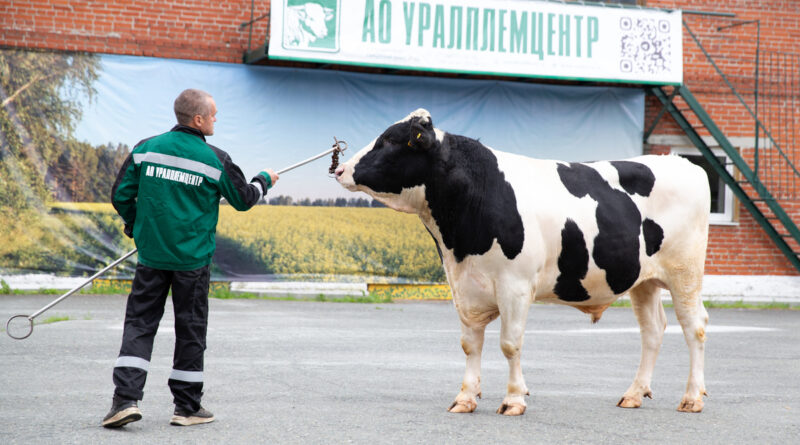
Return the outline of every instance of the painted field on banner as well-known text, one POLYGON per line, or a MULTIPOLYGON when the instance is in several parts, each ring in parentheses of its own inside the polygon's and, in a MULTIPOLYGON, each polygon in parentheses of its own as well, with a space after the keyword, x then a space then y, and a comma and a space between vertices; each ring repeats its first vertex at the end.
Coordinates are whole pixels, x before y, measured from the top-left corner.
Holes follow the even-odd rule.
POLYGON ((268 275, 276 279, 321 281, 412 282, 444 282, 445 276, 433 240, 415 215, 403 214, 387 208, 355 208, 276 206, 259 206, 246 213, 237 212, 227 205, 221 208, 220 221, 217 232, 218 256, 222 261, 215 264, 225 276, 268 275), (230 249, 236 250, 237 254, 231 255, 230 249))
POLYGON ((271 28, 268 46, 269 58, 465 73, 664 84, 680 84, 682 80, 681 12, 639 8, 620 8, 540 1, 503 0, 488 2, 480 0, 401 1, 397 0, 279 0, 271 3, 271 28))
MULTIPOLYGON (((217 234, 217 251, 212 264, 212 275, 246 281, 255 277, 291 281, 321 281, 386 283, 405 282, 444 282, 445 276, 433 241, 416 216, 398 213, 387 208, 367 208, 259 205, 247 212, 238 212, 226 204, 221 208, 217 234)), ((2 240, 0 251, 9 265, 18 270, 52 272, 67 269, 77 275, 90 259, 107 262, 133 247, 132 242, 122 234, 113 206, 103 203, 54 203, 43 216, 15 222, 7 214, 1 218, 7 230, 1 230, 2 240)), ((132 265, 123 266, 109 272, 108 276, 132 277, 132 265)))

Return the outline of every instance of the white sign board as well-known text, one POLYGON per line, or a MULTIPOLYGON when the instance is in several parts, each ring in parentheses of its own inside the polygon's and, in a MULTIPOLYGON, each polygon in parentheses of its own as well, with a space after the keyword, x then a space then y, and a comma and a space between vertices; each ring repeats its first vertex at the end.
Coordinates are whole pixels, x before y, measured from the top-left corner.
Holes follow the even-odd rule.
POLYGON ((377 0, 273 0, 271 4, 271 27, 268 55, 271 59, 304 61, 444 72, 655 84, 680 84, 682 80, 682 12, 651 9, 609 7, 522 0, 449 0, 427 1, 377 0))

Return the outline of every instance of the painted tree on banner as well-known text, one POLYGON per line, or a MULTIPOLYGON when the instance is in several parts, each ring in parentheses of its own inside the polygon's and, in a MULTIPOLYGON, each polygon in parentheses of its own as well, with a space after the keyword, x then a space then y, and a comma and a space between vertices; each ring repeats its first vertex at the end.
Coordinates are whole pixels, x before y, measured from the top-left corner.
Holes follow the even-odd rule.
POLYGON ((94 147, 74 140, 72 133, 81 116, 81 97, 91 98, 95 92, 92 85, 97 78, 100 64, 98 55, 85 54, 51 53, 14 50, 2 50, 0 54, 0 134, 0 179, 3 185, 0 189, 0 206, 15 209, 40 208, 43 203, 53 199, 91 201, 105 198, 109 173, 114 170, 111 166, 118 165, 127 153, 124 147, 94 147))
POLYGON ((107 252, 110 240, 117 231, 77 216, 62 218, 52 214, 50 207, 53 201, 105 201, 117 170, 130 150, 123 145, 94 147, 73 137, 74 129, 81 116, 82 101, 95 95, 93 87, 101 67, 98 55, 25 51, 9 49, 0 51, 0 269, 85 272, 93 270, 95 263, 104 263, 101 252, 107 252), (75 245, 83 247, 76 251, 75 245))

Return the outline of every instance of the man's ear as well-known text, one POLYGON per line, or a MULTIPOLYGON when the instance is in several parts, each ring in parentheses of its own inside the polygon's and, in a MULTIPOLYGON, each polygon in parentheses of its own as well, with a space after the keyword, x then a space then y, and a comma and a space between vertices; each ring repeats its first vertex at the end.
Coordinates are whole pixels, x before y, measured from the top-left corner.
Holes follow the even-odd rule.
POLYGON ((430 118, 414 118, 411 123, 408 146, 417 149, 427 150, 432 148, 435 142, 435 134, 433 130, 433 126, 430 118))
POLYGON ((203 117, 200 115, 194 115, 192 118, 192 126, 196 128, 200 128, 202 126, 203 122, 203 117))

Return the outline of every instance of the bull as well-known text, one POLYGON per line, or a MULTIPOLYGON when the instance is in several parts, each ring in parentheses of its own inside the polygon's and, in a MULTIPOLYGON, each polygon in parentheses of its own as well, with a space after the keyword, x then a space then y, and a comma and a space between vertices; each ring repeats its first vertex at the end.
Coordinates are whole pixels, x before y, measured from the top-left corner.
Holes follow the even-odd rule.
POLYGON ((704 347, 708 314, 700 298, 707 243, 710 196, 706 172, 681 157, 647 155, 626 160, 581 163, 541 160, 494 150, 471 138, 447 133, 434 127, 430 113, 420 108, 392 126, 334 171, 337 181, 349 191, 363 191, 394 210, 416 214, 436 242, 461 325, 461 344, 466 357, 466 368, 461 387, 448 411, 461 413, 475 411, 480 393, 480 363, 486 325, 498 317, 501 321, 500 347, 509 364, 508 390, 497 412, 506 415, 522 415, 526 409, 525 395, 530 395, 521 370, 520 356, 529 308, 533 301, 567 304, 591 315, 594 323, 618 297, 629 295, 641 332, 641 356, 638 372, 616 405, 626 408, 640 408, 644 397, 652 397, 651 379, 667 323, 659 289, 668 289, 691 356, 688 380, 678 411, 699 413, 704 407, 704 347))

